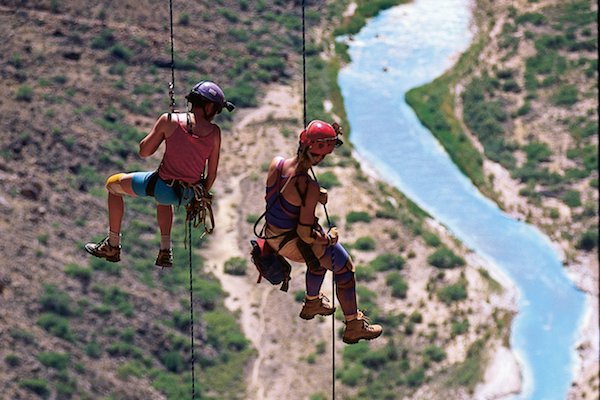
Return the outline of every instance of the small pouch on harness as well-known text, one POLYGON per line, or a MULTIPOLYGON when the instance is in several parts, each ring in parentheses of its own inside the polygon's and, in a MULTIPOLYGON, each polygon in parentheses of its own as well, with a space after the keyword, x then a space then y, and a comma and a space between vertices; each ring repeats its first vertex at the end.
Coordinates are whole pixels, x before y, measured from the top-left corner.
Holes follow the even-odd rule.
POLYGON ((259 238, 251 241, 252 249, 250 253, 252 260, 260 274, 256 283, 260 283, 264 276, 271 284, 276 285, 281 284, 280 290, 287 292, 288 290, 291 271, 291 266, 284 257, 276 253, 264 239, 259 238))

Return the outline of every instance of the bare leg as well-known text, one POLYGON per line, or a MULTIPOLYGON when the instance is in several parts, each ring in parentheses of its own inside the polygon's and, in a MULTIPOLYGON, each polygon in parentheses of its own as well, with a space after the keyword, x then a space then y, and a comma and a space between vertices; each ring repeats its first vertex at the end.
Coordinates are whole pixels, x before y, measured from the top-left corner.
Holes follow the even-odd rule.
POLYGON ((124 213, 124 201, 122 196, 114 194, 109 191, 108 198, 109 228, 111 232, 117 233, 121 233, 121 224, 124 213))
POLYGON ((157 207, 157 221, 160 229, 161 237, 161 249, 167 249, 171 247, 170 242, 170 238, 173 220, 173 209, 172 205, 166 205, 158 204, 157 207))

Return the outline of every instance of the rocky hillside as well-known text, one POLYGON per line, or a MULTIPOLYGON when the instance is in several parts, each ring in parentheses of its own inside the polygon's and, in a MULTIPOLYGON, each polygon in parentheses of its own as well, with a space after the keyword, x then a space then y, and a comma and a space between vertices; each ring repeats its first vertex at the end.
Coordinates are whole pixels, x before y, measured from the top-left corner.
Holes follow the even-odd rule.
MULTIPOLYGON (((2 74, 6 95, 1 99, 0 172, 0 304, 0 385, 6 398, 177 399, 190 398, 189 282, 181 214, 177 217, 174 235, 176 268, 159 272, 153 265, 158 239, 152 204, 144 199, 127 199, 121 264, 112 264, 88 257, 81 249, 84 242, 102 237, 106 231, 104 179, 113 172, 155 168, 160 156, 144 161, 137 156, 137 143, 151 127, 155 118, 167 109, 170 74, 168 7, 157 8, 155 2, 8 1, 0 5, 2 74)), ((193 272, 196 391, 200 398, 299 398, 328 399, 331 387, 329 318, 307 322, 297 319, 303 288, 303 267, 297 264, 289 295, 265 284, 257 285, 247 254, 252 224, 262 210, 264 168, 273 155, 293 154, 302 119, 300 74, 301 24, 298 1, 263 0, 254 2, 222 0, 218 2, 174 2, 176 86, 178 106, 188 86, 208 76, 221 83, 238 108, 234 116, 219 116, 224 133, 222 160, 215 192, 217 227, 215 236, 201 241, 196 231, 193 272)), ((347 145, 316 170, 321 183, 330 189, 329 211, 357 263, 359 306, 386 330, 380 340, 348 347, 336 340, 338 391, 346 398, 469 398, 476 392, 496 349, 505 347, 511 319, 510 297, 492 277, 486 266, 400 193, 365 172, 347 145)), ((322 99, 327 98, 334 104, 333 112, 343 117, 334 80, 338 57, 332 50, 331 31, 341 22, 347 1, 308 2, 309 43, 307 47, 310 83, 319 96, 309 98, 309 118, 325 115, 322 99)), ((345 16, 344 23, 351 25, 394 1, 359 1, 355 18, 345 16)))

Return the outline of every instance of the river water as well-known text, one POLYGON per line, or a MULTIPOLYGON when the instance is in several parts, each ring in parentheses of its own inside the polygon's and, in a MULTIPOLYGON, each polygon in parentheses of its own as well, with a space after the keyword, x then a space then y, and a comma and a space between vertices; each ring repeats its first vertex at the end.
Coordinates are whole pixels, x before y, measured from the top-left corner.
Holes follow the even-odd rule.
POLYGON ((459 239, 511 279, 519 291, 518 314, 513 322, 510 343, 521 363, 524 380, 523 391, 517 399, 566 399, 576 361, 575 344, 584 310, 585 297, 565 274, 558 251, 538 229, 510 217, 480 193, 452 162, 445 151, 427 129, 423 127, 404 99, 408 90, 431 81, 453 65, 459 54, 467 48, 473 38, 471 27, 471 2, 467 0, 417 0, 411 3, 386 10, 373 19, 348 43, 352 62, 340 72, 339 81, 356 151, 385 179, 394 185, 453 232, 459 239))

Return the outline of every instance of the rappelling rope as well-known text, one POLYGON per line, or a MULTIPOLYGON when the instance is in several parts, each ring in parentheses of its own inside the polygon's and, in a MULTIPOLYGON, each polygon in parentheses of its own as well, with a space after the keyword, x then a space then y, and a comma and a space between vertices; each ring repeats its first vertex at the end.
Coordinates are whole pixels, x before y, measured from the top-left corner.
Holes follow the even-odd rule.
MULTIPOLYGON (((186 205, 186 215, 187 245, 189 252, 189 297, 190 307, 189 305, 190 319, 191 362, 192 400, 196 400, 195 379, 195 366, 194 333, 193 281, 192 270, 193 270, 192 261, 192 226, 196 221, 197 214, 192 214, 186 205), (194 218, 190 218, 191 214, 194 218)), ((171 59, 171 81, 169 84, 169 97, 170 101, 169 106, 169 119, 175 110, 174 90, 175 86, 175 73, 174 50, 173 7, 172 0, 169 0, 170 33, 171 59)), ((212 215, 212 210, 209 202, 208 207, 210 211, 211 223, 211 233, 214 222, 212 215)), ((194 189, 194 200, 196 197, 196 192, 194 189)), ((206 216, 206 212, 202 216, 204 220, 206 216)))
MULTIPOLYGON (((306 86, 307 82, 306 75, 306 33, 305 10, 305 0, 302 0, 302 55, 303 77, 303 124, 305 130, 307 126, 307 107, 306 86)), ((335 311, 332 315, 332 341, 331 339, 332 347, 332 400, 335 400, 335 384, 336 380, 335 375, 335 311)), ((335 310, 335 274, 332 267, 332 306, 335 310)), ((323 206, 329 229, 333 228, 325 203, 323 206)), ((310 170, 314 180, 319 183, 311 165, 310 170)))

